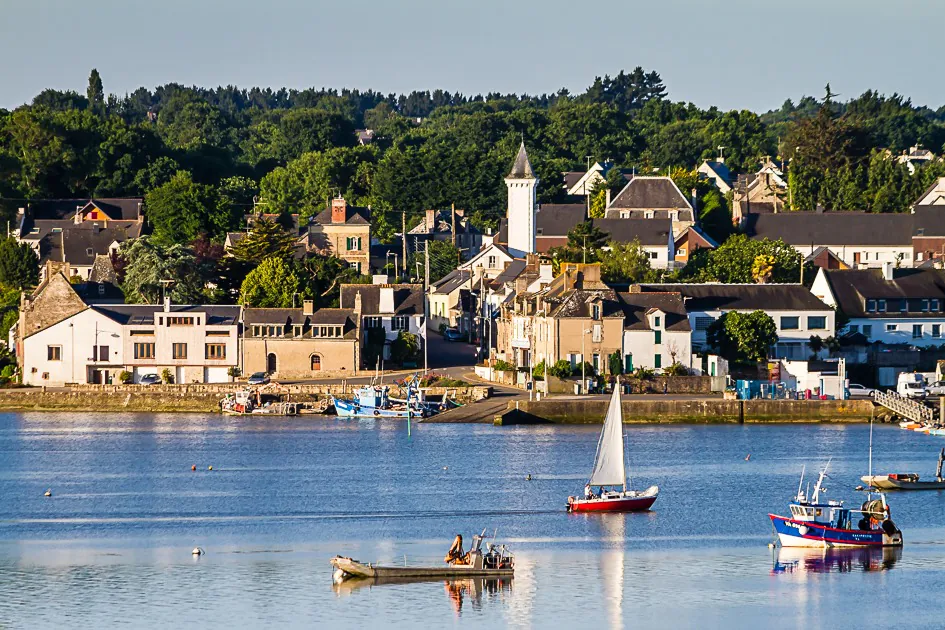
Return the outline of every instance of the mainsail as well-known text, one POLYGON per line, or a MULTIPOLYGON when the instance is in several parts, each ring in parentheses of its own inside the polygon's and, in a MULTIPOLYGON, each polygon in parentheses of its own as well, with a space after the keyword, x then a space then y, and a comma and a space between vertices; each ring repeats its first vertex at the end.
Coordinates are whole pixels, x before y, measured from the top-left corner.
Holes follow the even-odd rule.
POLYGON ((621 403, 619 388, 619 383, 616 383, 598 445, 594 468, 589 481, 589 485, 612 486, 625 486, 626 480, 621 403))

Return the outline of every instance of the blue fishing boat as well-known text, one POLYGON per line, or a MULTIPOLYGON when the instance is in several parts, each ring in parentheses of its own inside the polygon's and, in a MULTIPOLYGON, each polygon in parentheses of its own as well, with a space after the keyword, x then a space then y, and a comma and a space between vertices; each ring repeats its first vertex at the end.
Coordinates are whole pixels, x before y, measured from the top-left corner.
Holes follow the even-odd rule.
POLYGON ((368 385, 356 390, 354 399, 349 400, 332 397, 332 401, 338 416, 343 417, 411 418, 424 417, 428 414, 424 407, 415 401, 411 401, 408 392, 408 400, 403 403, 396 403, 390 399, 388 386, 368 385))
POLYGON ((842 501, 821 499, 821 494, 826 492, 822 484, 827 476, 829 461, 817 479, 812 496, 803 489, 803 469, 797 494, 789 506, 791 517, 768 514, 782 547, 894 547, 903 545, 902 534, 890 518, 890 510, 884 495, 880 494, 878 499, 873 499, 871 493, 859 510, 844 507, 842 501))

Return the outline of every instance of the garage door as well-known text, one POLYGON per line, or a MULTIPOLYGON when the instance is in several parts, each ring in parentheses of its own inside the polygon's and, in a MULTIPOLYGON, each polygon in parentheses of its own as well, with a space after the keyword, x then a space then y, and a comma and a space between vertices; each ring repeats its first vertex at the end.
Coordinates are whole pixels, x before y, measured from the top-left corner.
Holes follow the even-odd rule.
POLYGON ((227 372, 229 368, 223 367, 206 367, 204 370, 204 382, 209 383, 222 383, 229 382, 230 378, 227 372))
POLYGON ((133 370, 133 383, 139 383, 142 377, 149 374, 157 374, 157 367, 135 367, 133 370))

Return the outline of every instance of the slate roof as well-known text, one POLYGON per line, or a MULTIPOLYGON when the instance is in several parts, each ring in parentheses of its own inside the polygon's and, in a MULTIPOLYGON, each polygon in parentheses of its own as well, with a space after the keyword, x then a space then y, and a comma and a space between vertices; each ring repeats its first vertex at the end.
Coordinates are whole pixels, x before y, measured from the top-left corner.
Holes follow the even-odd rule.
POLYGON ((623 243, 628 243, 637 240, 644 246, 655 246, 668 245, 669 237, 672 227, 672 221, 668 219, 621 219, 594 219, 592 222, 595 227, 608 234, 611 240, 623 243))
POLYGON ((685 195, 681 192, 672 179, 666 176, 634 176, 612 201, 608 208, 645 209, 687 209, 691 211, 692 207, 685 195))
POLYGON ((461 287, 469 284, 470 276, 469 270, 463 269, 455 269, 432 285, 435 294, 448 294, 461 287))
POLYGON ((705 283, 703 284, 645 284, 639 285, 641 291, 647 293, 677 292, 682 295, 687 312, 697 311, 732 310, 746 311, 763 310, 804 310, 827 311, 832 310, 801 284, 735 284, 705 283))
POLYGON ((732 185, 731 173, 728 167, 724 162, 720 162, 713 160, 705 160, 704 163, 707 169, 711 170, 714 174, 730 186, 732 185))
POLYGON ((822 270, 841 311, 849 317, 903 317, 901 310, 901 300, 908 300, 908 308, 907 312, 909 317, 942 317, 942 312, 921 312, 921 299, 939 299, 941 304, 945 307, 945 271, 932 269, 893 269, 893 280, 885 280, 882 271, 878 269, 852 270, 822 270), (866 299, 887 299, 886 313, 866 313, 866 299))
POLYGON ((350 309, 354 308, 356 294, 361 293, 361 315, 380 315, 380 296, 382 287, 393 288, 394 315, 422 315, 424 311, 424 294, 422 285, 416 284, 400 284, 380 285, 358 284, 342 284, 340 294, 340 308, 350 309))
MULTIPOLYGON (((370 225, 370 210, 367 208, 347 205, 347 217, 345 223, 351 225, 370 225)), ((326 224, 332 224, 331 217, 332 215, 330 206, 313 217, 312 222, 323 225, 326 224)))
POLYGON ((84 199, 47 199, 30 201, 28 207, 33 219, 40 220, 59 220, 72 219, 76 211, 92 203, 113 220, 138 220, 140 214, 139 208, 143 206, 143 198, 89 198, 84 199))
POLYGON ((109 222, 107 228, 94 227, 87 222, 77 225, 71 225, 60 232, 48 232, 40 239, 39 250, 41 264, 48 260, 65 261, 78 266, 89 266, 94 264, 97 255, 108 255, 110 245, 114 242, 122 243, 140 236, 142 224, 137 222, 109 222))
MULTIPOLYGON (((92 308, 122 325, 153 325, 155 321, 155 315, 164 312, 164 305, 137 305, 116 304, 112 305, 91 305, 92 308)), ((205 313, 207 317, 207 325, 215 326, 234 325, 238 323, 240 319, 241 307, 232 305, 171 305, 169 313, 205 313)))
POLYGON ((911 217, 913 221, 913 236, 921 238, 924 237, 945 237, 945 206, 939 205, 925 205, 921 206, 916 206, 911 217))
POLYGON ((671 332, 689 332, 691 328, 685 306, 681 294, 672 292, 650 293, 626 293, 622 292, 617 294, 625 317, 625 330, 651 330, 646 314, 652 309, 658 309, 665 313, 664 329, 671 332))
POLYGON ((912 215, 906 214, 851 212, 788 212, 772 214, 757 214, 753 212, 746 219, 744 231, 750 238, 775 240, 782 239, 786 244, 802 246, 808 245, 911 246, 912 242, 913 222, 912 215))
POLYGON ((563 186, 565 190, 569 190, 575 186, 585 174, 585 172, 579 171, 571 171, 569 172, 562 172, 563 180, 563 186))
POLYGON ((522 142, 511 170, 507 177, 510 179, 532 179, 536 177, 528 158, 524 143, 522 142))
POLYGON ((502 272, 491 281, 492 286, 499 286, 513 281, 519 277, 525 270, 527 265, 526 260, 520 259, 513 259, 502 272))
POLYGON ((565 236, 575 226, 586 219, 586 204, 542 204, 536 213, 536 236, 565 236))
POLYGON ((594 290, 572 289, 558 296, 546 298, 546 302, 551 306, 550 317, 582 317, 586 318, 592 316, 592 305, 599 297, 602 308, 601 317, 623 317, 623 311, 614 291, 610 290, 594 290))

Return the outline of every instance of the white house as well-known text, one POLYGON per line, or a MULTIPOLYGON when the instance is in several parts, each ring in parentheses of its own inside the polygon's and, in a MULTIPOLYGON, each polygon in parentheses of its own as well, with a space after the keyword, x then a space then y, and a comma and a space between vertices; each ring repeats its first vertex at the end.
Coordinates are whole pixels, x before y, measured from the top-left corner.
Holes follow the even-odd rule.
POLYGON ((425 298, 423 286, 419 284, 344 284, 341 286, 339 307, 343 309, 353 309, 360 318, 361 342, 363 346, 367 341, 367 330, 381 328, 385 333, 385 341, 384 358, 389 358, 389 345, 403 331, 419 336, 421 344, 425 342, 425 298))
POLYGON ((854 270, 820 270, 812 286, 812 292, 826 303, 842 312, 849 320, 843 332, 860 333, 873 342, 919 346, 945 345, 945 271, 933 269, 896 269, 889 263, 882 269, 854 270))
POLYGON ((760 310, 768 314, 775 323, 779 340, 771 349, 770 358, 805 359, 811 354, 809 340, 811 336, 818 336, 825 339, 835 335, 835 311, 801 284, 647 284, 634 286, 633 290, 648 293, 679 293, 683 300, 692 332, 692 350, 700 355, 706 346, 706 330, 726 312, 748 313, 760 310))
POLYGON ((624 314, 623 351, 624 369, 627 374, 640 367, 656 370, 666 369, 675 362, 691 369, 693 359, 691 337, 691 328, 682 297, 679 293, 668 292, 664 293, 653 292, 649 293, 618 293, 624 314))
POLYGON ((698 169, 699 176, 706 179, 711 180, 721 193, 725 194, 729 192, 733 189, 733 183, 730 171, 724 162, 724 158, 720 157, 715 160, 704 160, 698 169))

